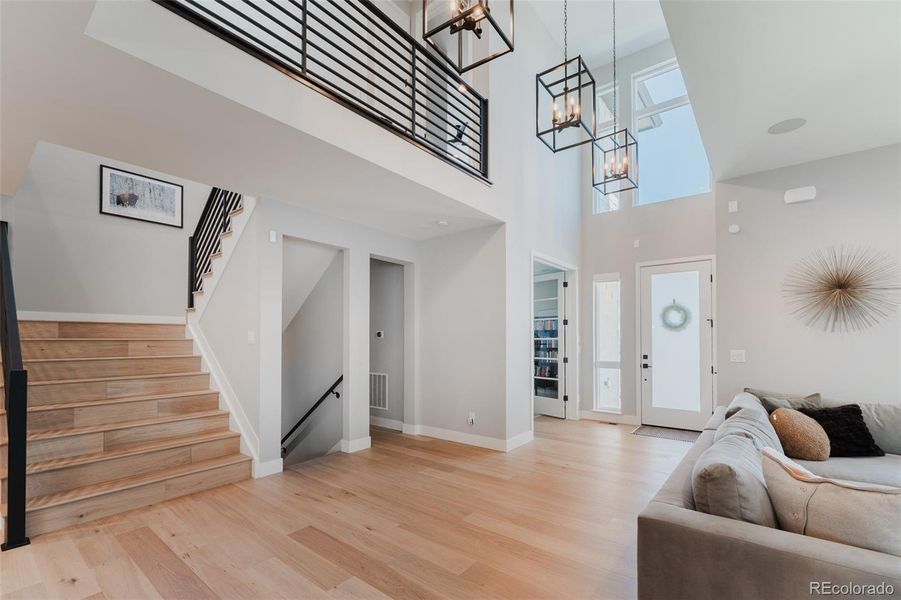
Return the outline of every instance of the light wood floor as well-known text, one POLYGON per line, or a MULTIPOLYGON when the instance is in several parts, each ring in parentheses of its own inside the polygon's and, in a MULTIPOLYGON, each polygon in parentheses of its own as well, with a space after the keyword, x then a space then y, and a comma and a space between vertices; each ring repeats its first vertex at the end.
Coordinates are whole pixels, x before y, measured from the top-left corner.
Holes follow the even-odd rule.
POLYGON ((635 518, 689 447, 689 443, 629 435, 632 427, 541 418, 536 421, 536 441, 508 454, 374 429, 372 449, 351 455, 336 454, 293 467, 280 475, 238 483, 35 538, 29 547, 0 554, 2 598, 372 598, 629 598, 635 596, 635 518))

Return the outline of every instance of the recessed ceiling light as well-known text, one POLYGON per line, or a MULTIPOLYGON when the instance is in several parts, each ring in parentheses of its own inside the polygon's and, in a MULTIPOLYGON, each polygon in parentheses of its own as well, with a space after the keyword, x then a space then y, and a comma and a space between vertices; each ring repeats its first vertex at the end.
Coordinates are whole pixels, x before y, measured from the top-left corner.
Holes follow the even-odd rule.
POLYGON ((802 118, 793 118, 781 121, 774 124, 767 130, 769 134, 778 135, 787 133, 798 129, 807 123, 806 119, 802 118))
POLYGON ((445 227, 449 226, 449 222, 448 221, 444 219, 440 219, 435 222, 436 225, 441 227, 445 227))

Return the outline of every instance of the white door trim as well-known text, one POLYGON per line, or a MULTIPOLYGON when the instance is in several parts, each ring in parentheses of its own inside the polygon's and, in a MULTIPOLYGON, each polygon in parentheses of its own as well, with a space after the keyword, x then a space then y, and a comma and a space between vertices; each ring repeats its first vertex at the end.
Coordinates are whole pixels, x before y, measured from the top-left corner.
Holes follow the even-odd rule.
MULTIPOLYGON (((566 354, 569 359, 567 366, 567 391, 570 398, 566 413, 568 420, 580 420, 581 399, 580 394, 580 327, 580 301, 581 289, 579 283, 579 269, 574 265, 532 249, 529 266, 530 275, 528 335, 531 349, 534 345, 531 340, 534 336, 534 285, 535 281, 534 264, 538 262, 564 271, 571 290, 566 296, 567 300, 566 312, 569 322, 566 340, 566 354)), ((531 429, 534 433, 534 397, 532 379, 530 374, 529 383, 530 387, 529 399, 530 423, 531 429)), ((530 350, 529 358, 530 372, 534 363, 534 353, 530 350)))
POLYGON ((635 359, 636 366, 634 375, 636 395, 637 417, 639 426, 643 421, 641 392, 642 388, 640 361, 641 355, 641 271, 642 267, 680 264, 707 260, 711 261, 711 271, 713 278, 711 289, 711 315, 714 325, 711 334, 711 358, 714 368, 711 378, 713 405, 714 410, 717 404, 717 377, 718 373, 717 360, 717 285, 718 279, 716 267, 716 254, 710 254, 685 257, 638 262, 635 266, 635 359))

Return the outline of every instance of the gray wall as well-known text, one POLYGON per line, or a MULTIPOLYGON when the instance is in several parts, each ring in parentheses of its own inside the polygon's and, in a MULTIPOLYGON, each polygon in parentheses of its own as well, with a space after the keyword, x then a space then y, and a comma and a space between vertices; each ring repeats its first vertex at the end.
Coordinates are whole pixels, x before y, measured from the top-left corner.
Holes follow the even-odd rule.
MULTIPOLYGON (((505 438, 506 395, 505 322, 501 316, 505 309, 505 226, 484 228, 423 241, 420 246, 421 267, 417 277, 418 345, 417 394, 421 402, 419 425, 501 440, 505 438), (475 425, 467 426, 467 419, 469 411, 476 412, 475 425)), ((528 290, 525 297, 528 308, 528 290)))
POLYGON ((848 401, 901 403, 901 352, 901 321, 896 313, 892 319, 866 331, 848 334, 826 333, 809 327, 791 315, 780 292, 785 276, 798 261, 816 250, 838 245, 873 247, 901 259, 901 148, 896 145, 733 179, 716 185, 716 212, 718 276, 718 402, 727 403, 735 392, 746 386, 803 393, 821 392, 825 397, 848 401), (818 198, 808 203, 786 205, 782 198, 786 189, 816 185, 818 198), (746 349, 747 363, 729 363, 729 349, 746 349), (739 201, 739 213, 728 214, 728 201, 739 201), (742 232, 732 235, 726 231, 730 223, 739 225, 742 232))
POLYGON ((387 410, 377 409, 370 409, 370 416, 403 423, 404 415, 404 266, 373 259, 370 266, 370 371, 388 374, 388 387, 387 410), (376 331, 384 331, 384 338, 376 337, 376 331))
POLYGON ((3 218, 12 221, 12 253, 18 308, 24 311, 34 311, 167 316, 183 316, 186 304, 187 282, 187 238, 194 227, 209 194, 210 187, 146 169, 41 141, 36 147, 27 171, 12 201, 4 201, 3 218), (184 185, 184 229, 99 214, 99 171, 101 163, 184 185))
POLYGON ((594 274, 618 273, 621 281, 621 380, 622 414, 626 416, 636 416, 639 391, 637 387, 636 304, 636 265, 641 262, 671 259, 713 254, 715 250, 714 203, 712 193, 642 206, 632 206, 627 202, 619 211, 592 215, 590 203, 586 202, 582 230, 583 264, 581 292, 581 410, 591 410, 593 402, 593 312, 592 295, 594 274))
MULTIPOLYGON (((343 311, 344 253, 339 253, 335 257, 284 332, 282 339, 282 436, 294 425, 342 373, 343 359, 343 311)), ((319 407, 292 442, 285 464, 294 463, 324 455, 340 441, 342 436, 342 401, 332 396, 319 407)))

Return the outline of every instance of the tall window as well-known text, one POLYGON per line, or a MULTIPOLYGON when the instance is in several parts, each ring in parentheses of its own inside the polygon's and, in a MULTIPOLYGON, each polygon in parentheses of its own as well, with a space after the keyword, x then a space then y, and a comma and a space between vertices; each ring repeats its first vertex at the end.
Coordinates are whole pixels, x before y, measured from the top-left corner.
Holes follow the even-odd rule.
MULTIPOLYGON (((607 135, 613 132, 614 121, 613 116, 613 83, 598 88, 597 94, 596 111, 596 131, 599 136, 607 135)), ((620 206, 620 198, 619 194, 604 195, 596 189, 593 189, 593 214, 618 210, 620 206)), ((593 159, 600 162, 602 155, 598 153, 593 159)), ((594 168, 602 168, 601 164, 596 164, 594 168)), ((617 89, 617 96, 621 91, 617 89)))
POLYGON ((710 188, 710 177, 708 161, 688 97, 681 71, 676 62, 672 60, 632 76, 632 121, 638 143, 641 176, 635 204, 647 204, 709 192, 710 188))
POLYGON ((620 413, 621 409, 620 378, 620 282, 618 273, 598 275, 594 276, 593 293, 594 352, 593 358, 594 380, 593 409, 603 411, 620 413))

